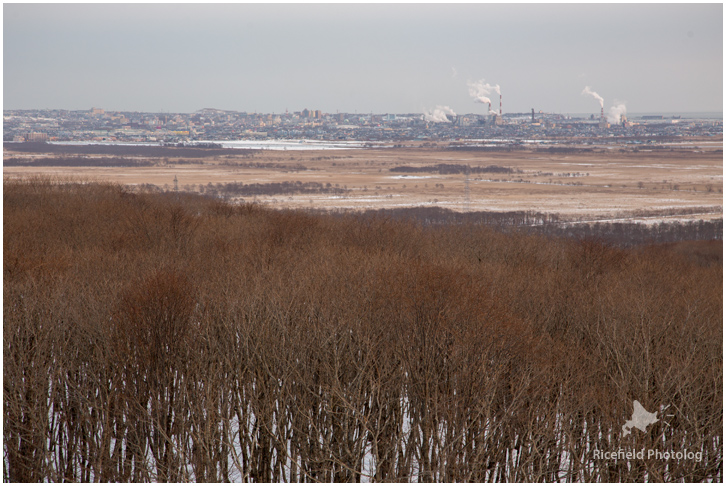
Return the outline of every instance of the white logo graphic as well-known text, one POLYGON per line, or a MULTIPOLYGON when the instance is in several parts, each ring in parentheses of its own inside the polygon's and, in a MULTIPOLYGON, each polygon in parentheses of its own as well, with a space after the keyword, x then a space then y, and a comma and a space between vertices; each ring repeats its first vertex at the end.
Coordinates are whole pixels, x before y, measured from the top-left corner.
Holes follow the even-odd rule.
MULTIPOLYGON (((671 461, 692 460, 698 462, 703 461, 703 451, 673 450, 647 449, 643 448, 639 450, 635 449, 629 449, 620 447, 616 450, 601 450, 596 447, 593 451, 593 459, 602 460, 606 460, 627 461, 653 459, 658 460, 671 461)), ((665 419, 674 415, 664 413, 671 406, 669 405, 660 407, 661 419, 657 419, 658 411, 652 413, 647 411, 636 399, 633 403, 634 410, 631 419, 627 421, 622 427, 624 437, 628 436, 631 432, 633 427, 645 433, 647 427, 659 421, 670 427, 670 425, 665 419)))
POLYGON ((632 428, 634 427, 643 432, 646 432, 646 427, 659 421, 656 417, 658 412, 649 413, 636 399, 633 403, 634 411, 631 419, 627 421, 622 427, 623 433, 623 438, 630 434, 632 428))

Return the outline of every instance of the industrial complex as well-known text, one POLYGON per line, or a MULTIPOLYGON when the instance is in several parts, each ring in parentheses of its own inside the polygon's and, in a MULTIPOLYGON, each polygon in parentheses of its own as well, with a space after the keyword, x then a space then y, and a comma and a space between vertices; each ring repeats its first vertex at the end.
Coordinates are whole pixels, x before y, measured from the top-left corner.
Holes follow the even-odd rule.
POLYGON ((42 142, 157 143, 190 144, 213 141, 306 139, 311 140, 377 142, 430 141, 482 141, 516 143, 535 141, 612 137, 634 142, 644 142, 659 137, 688 136, 710 136, 722 134, 723 119, 712 117, 683 117, 676 115, 636 115, 628 118, 623 112, 615 119, 601 108, 600 112, 587 115, 572 115, 542 112, 535 109, 522 113, 502 112, 500 95, 500 110, 489 109, 488 114, 457 114, 443 106, 429 112, 396 114, 324 113, 319 110, 263 114, 213 109, 203 109, 193 113, 166 113, 114 112, 96 108, 78 111, 60 110, 4 110, 3 138, 5 142, 42 142))

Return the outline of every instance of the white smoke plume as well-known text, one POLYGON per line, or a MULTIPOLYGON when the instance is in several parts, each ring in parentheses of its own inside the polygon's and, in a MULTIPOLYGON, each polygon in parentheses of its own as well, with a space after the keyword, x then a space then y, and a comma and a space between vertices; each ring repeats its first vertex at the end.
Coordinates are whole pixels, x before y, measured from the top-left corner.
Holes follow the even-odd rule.
POLYGON ((496 93, 501 94, 500 85, 491 85, 484 82, 484 79, 474 82, 468 82, 469 92, 470 96, 474 98, 476 102, 485 103, 491 103, 490 97, 488 97, 492 90, 496 92, 496 93))
POLYGON ((607 116, 608 122, 612 124, 619 124, 621 121, 621 115, 626 115, 626 108, 625 103, 619 103, 618 105, 611 107, 607 116))
POLYGON ((446 106, 439 106, 437 105, 435 109, 429 111, 425 111, 423 115, 425 121, 430 122, 450 122, 446 115, 456 116, 456 114, 450 107, 446 106))
POLYGON ((604 107, 604 99, 599 95, 595 92, 591 90, 589 86, 586 86, 583 90, 581 94, 585 95, 589 95, 593 97, 597 100, 599 101, 601 108, 604 107))

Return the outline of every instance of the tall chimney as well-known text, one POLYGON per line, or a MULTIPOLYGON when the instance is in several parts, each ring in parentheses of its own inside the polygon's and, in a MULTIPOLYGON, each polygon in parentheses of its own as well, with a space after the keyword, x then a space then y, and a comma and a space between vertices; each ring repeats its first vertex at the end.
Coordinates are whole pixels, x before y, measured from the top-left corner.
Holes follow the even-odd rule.
POLYGON ((502 96, 500 92, 500 118, 502 115, 502 96))
POLYGON ((604 107, 601 106, 601 122, 604 118, 604 107))
POLYGON ((535 121, 535 115, 534 108, 532 108, 532 123, 536 122, 535 121))
POLYGON ((489 113, 491 113, 491 102, 489 102, 489 113))

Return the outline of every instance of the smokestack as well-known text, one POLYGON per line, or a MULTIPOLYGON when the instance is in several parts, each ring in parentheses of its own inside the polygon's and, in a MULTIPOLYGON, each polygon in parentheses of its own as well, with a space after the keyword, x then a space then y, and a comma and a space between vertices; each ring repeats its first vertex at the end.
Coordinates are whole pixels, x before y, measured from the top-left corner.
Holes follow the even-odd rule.
POLYGON ((604 120, 604 109, 601 105, 601 121, 604 120))
POLYGON ((502 116, 502 96, 500 92, 500 116, 502 116))
POLYGON ((533 107, 532 109, 532 123, 536 122, 535 121, 535 112, 533 107))
POLYGON ((488 107, 489 105, 489 113, 491 113, 491 103, 490 101, 488 107))

